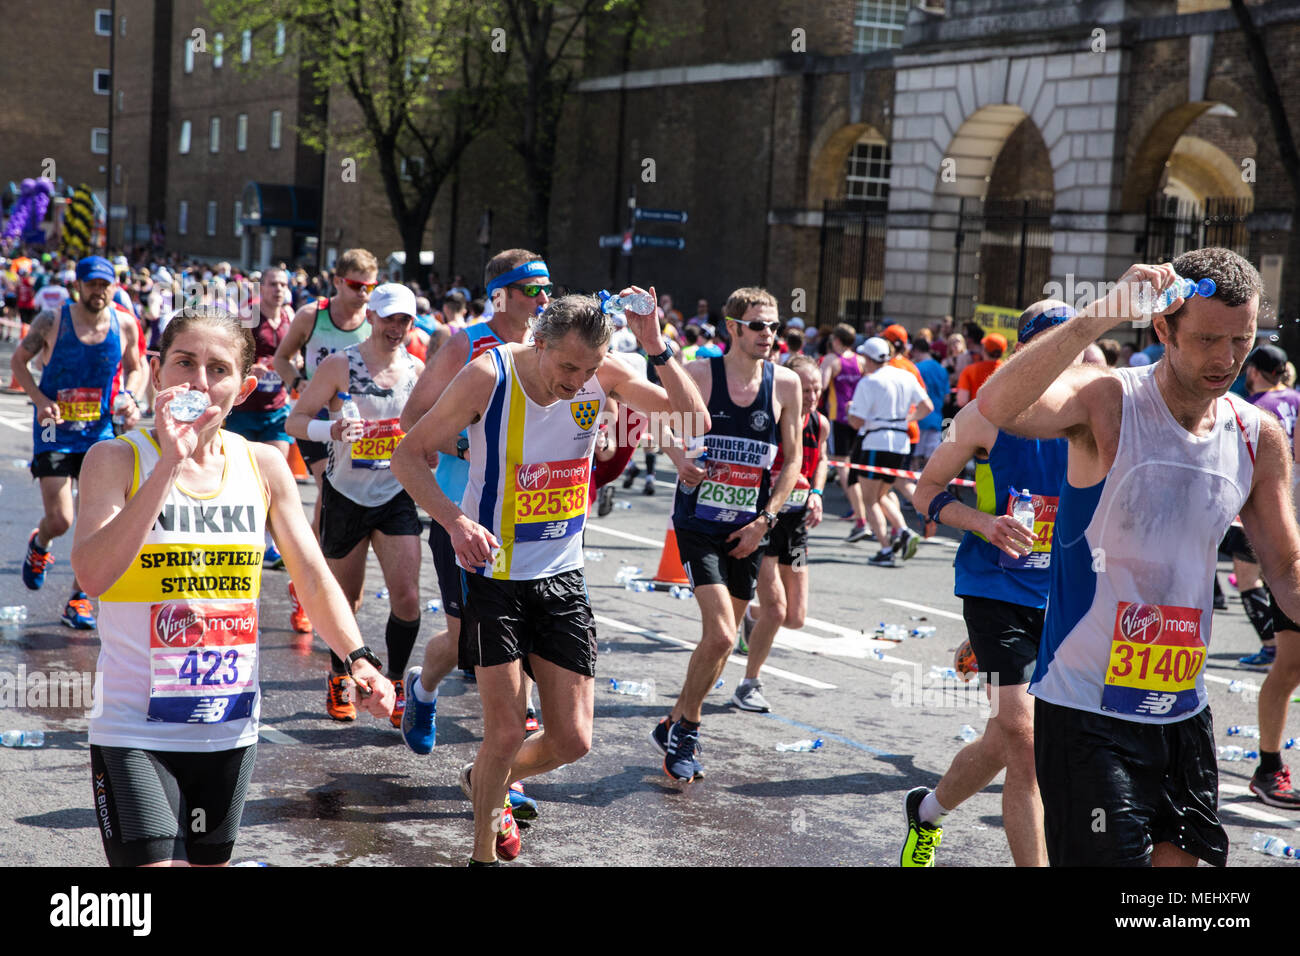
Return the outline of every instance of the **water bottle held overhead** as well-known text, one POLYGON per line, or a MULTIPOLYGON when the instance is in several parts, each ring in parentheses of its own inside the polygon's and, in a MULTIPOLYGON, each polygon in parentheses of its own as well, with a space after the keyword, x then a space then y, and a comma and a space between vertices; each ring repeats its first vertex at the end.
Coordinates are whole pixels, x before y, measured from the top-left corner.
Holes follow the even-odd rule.
POLYGON ((1163 291, 1157 292, 1154 286, 1148 281, 1144 281, 1138 285, 1135 301, 1144 316, 1163 311, 1174 301, 1179 298, 1187 299, 1195 296, 1210 297, 1218 290, 1213 279, 1205 278, 1196 282, 1176 275, 1173 283, 1163 291))
POLYGON ((653 313, 655 306, 655 302, 648 294, 638 293, 616 296, 611 296, 605 289, 600 292, 602 311, 610 315, 624 314, 630 312, 642 315, 647 315, 653 313))

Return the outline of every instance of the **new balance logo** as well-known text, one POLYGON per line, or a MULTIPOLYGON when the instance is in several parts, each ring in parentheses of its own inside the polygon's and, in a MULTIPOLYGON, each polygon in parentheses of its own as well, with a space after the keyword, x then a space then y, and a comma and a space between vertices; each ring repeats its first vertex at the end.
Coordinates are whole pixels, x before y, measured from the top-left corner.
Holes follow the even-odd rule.
POLYGON ((211 723, 220 722, 224 715, 229 702, 228 698, 200 698, 187 722, 211 723))
POLYGON ((546 525, 542 531, 540 536, 542 540, 558 539, 566 536, 568 529, 567 522, 551 522, 546 525))
POLYGON ((1153 716, 1159 716, 1169 713, 1177 699, 1177 694, 1150 692, 1136 708, 1135 713, 1147 713, 1153 716))
POLYGON ((737 511, 731 510, 725 510, 719 512, 714 520, 723 523, 731 523, 735 521, 739 514, 737 511))

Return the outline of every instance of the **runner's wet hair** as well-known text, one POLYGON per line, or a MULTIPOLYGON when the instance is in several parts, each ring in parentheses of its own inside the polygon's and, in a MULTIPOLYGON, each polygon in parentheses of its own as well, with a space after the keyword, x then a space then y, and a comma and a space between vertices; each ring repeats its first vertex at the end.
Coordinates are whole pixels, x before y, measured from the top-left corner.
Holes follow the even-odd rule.
POLYGON ((766 306, 777 307, 777 301, 767 290, 756 287, 742 287, 732 292, 728 298, 724 307, 724 315, 738 322, 742 320, 745 313, 753 306, 766 306))
POLYGON ((254 363, 256 346, 251 330, 243 326, 237 316, 218 306, 200 306, 182 309, 168 322, 161 339, 159 361, 160 366, 165 364, 167 354, 178 335, 195 328, 203 327, 220 329, 228 334, 237 347, 241 378, 248 376, 254 363))
POLYGON ((613 329, 611 318, 601 309, 599 300, 591 296, 571 294, 554 299, 534 321, 532 328, 535 339, 546 344, 548 348, 556 346, 569 332, 575 332, 583 343, 594 350, 608 345, 613 329))
MULTIPOLYGON (((1254 266, 1240 255, 1226 248, 1210 247, 1190 251, 1176 258, 1172 264, 1177 274, 1195 283, 1207 277, 1214 281, 1216 290, 1212 297, 1231 308, 1247 305, 1253 297, 1263 298, 1263 280, 1254 266)), ((1171 336, 1176 336, 1178 319, 1190 298, 1175 312, 1165 316, 1171 336)))

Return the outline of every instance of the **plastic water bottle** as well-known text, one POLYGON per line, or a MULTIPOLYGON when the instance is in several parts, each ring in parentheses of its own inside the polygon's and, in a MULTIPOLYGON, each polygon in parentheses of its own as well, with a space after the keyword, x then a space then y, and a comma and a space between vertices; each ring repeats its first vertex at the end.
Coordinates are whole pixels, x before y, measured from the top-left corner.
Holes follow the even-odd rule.
POLYGON ((1294 859, 1300 855, 1296 848, 1288 845, 1280 837, 1267 835, 1256 831, 1252 837, 1251 850, 1276 857, 1294 859))
POLYGON ((126 404, 130 397, 124 392, 119 392, 116 396, 114 402, 112 416, 112 421, 115 426, 120 429, 125 427, 126 417, 126 404))
POLYGON ((645 593, 653 590, 653 583, 647 579, 631 579, 626 585, 626 589, 639 593, 645 593))
POLYGON ((621 681, 610 678, 610 692, 618 694, 646 698, 654 696, 654 681, 637 682, 631 681, 621 681))
POLYGON ((1256 751, 1246 750, 1239 746, 1232 745, 1218 747, 1217 750, 1219 759, 1226 762, 1233 762, 1258 759, 1259 755, 1256 751))
POLYGON ((1157 312, 1162 312, 1176 299, 1197 296, 1208 297, 1214 295, 1217 289, 1214 280, 1206 278, 1196 282, 1176 275, 1173 283, 1162 292, 1157 292, 1149 281, 1143 281, 1138 285, 1134 300, 1144 317, 1148 317, 1157 312))
POLYGON ((962 726, 957 734, 958 738, 968 743, 973 742, 978 739, 979 735, 969 724, 962 726))
POLYGON ((622 585, 626 586, 630 581, 638 576, 643 572, 639 566, 623 565, 616 574, 615 579, 616 584, 622 585))
POLYGON ((670 593, 673 598, 684 600, 690 599, 694 596, 690 587, 679 585, 675 585, 670 588, 670 593))
MULTIPOLYGON (((342 401, 341 410, 341 416, 345 421, 349 420, 360 421, 362 418, 357 405, 348 392, 338 392, 337 397, 342 401)), ((351 442, 348 443, 349 453, 349 457, 351 454, 351 442)))
POLYGON ((632 510, 632 503, 624 501, 620 501, 615 503, 615 510, 632 510))
POLYGON ((901 642, 907 635, 907 631, 903 626, 895 624, 886 624, 881 621, 876 632, 877 637, 884 640, 896 642, 901 642))
POLYGON ((17 470, 29 470, 29 463, 27 460, 17 459, 13 459, 12 464, 13 468, 17 470))
POLYGON ((43 746, 45 742, 44 730, 24 730, 10 729, 0 734, 0 744, 6 747, 15 748, 23 747, 30 748, 38 748, 43 746))
POLYGON ((948 667, 932 666, 929 673, 932 679, 944 681, 961 679, 953 667, 948 667))
POLYGON ((376 597, 381 600, 389 598, 389 591, 386 586, 376 592, 376 597))
POLYGON ((424 609, 426 613, 435 613, 441 610, 441 604, 440 600, 434 599, 427 602, 424 609))
POLYGON ((27 606, 8 606, 0 608, 0 641, 14 642, 19 639, 24 624, 27 619, 27 606))
POLYGON ((885 656, 884 651, 880 649, 873 649, 872 653, 876 659, 883 661, 885 656))
POLYGON ((1235 725, 1227 728, 1226 732, 1228 736, 1238 736, 1248 738, 1258 738, 1260 735, 1258 726, 1254 725, 1245 725, 1239 726, 1235 725))
POLYGON ((1012 492, 1015 497, 1012 513, 1013 518, 1032 534, 1034 530, 1035 510, 1033 504, 1032 496, 1027 489, 1016 491, 1013 487, 1012 492))
POLYGON ((192 423, 202 416, 210 404, 209 396, 201 391, 191 389, 180 393, 166 405, 175 421, 192 423))
POLYGON ((715 684, 713 690, 721 689, 725 684, 725 679, 719 678, 715 684))
POLYGON ((815 740, 804 739, 791 744, 776 743, 775 749, 780 752, 810 752, 819 749, 823 746, 823 741, 819 738, 815 740))
POLYGON ((1244 686, 1240 680, 1232 680, 1228 685, 1227 692, 1237 694, 1242 693, 1244 686))
POLYGON ((908 632, 909 636, 916 638, 924 638, 932 636, 937 632, 935 626, 920 626, 912 629, 908 632))
POLYGON ((629 311, 638 314, 647 315, 654 313, 656 302, 646 293, 635 293, 623 296, 612 296, 606 291, 602 290, 600 296, 602 301, 601 308, 608 315, 624 314, 629 311))
POLYGON ((590 562, 599 562, 603 560, 605 556, 604 552, 602 551, 591 549, 584 549, 583 554, 584 560, 590 562))

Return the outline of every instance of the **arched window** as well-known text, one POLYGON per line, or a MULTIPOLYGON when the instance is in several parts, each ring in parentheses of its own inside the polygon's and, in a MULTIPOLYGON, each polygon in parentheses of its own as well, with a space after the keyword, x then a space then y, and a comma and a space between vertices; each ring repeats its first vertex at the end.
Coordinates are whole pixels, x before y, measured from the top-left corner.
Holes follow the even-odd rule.
POLYGON ((857 140, 847 160, 845 175, 845 198, 860 200, 887 200, 889 195, 891 156, 890 145, 870 133, 857 140))

